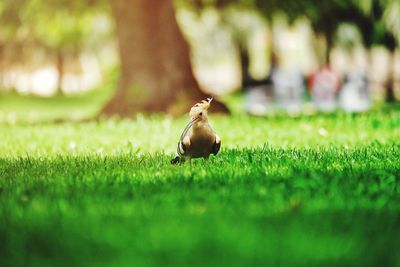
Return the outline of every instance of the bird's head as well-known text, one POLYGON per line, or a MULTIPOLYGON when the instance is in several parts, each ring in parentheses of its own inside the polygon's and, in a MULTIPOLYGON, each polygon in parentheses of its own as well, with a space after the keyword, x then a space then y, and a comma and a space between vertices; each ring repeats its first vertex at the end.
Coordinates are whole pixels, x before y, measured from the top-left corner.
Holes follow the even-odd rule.
POLYGON ((207 111, 210 106, 211 102, 214 99, 212 98, 207 98, 207 100, 203 100, 200 102, 195 104, 191 109, 189 114, 192 122, 205 121, 207 120, 207 111))

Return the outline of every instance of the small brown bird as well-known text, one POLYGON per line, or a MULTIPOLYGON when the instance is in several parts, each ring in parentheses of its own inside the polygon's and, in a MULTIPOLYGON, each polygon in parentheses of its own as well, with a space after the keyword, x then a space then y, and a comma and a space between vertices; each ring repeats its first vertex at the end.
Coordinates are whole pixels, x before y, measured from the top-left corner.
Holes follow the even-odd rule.
POLYGON ((208 158, 212 154, 216 155, 219 152, 221 144, 221 138, 213 131, 208 122, 207 111, 211 104, 212 98, 207 98, 207 100, 203 100, 192 107, 189 114, 191 119, 185 128, 178 143, 177 152, 177 156, 171 160, 172 164, 180 163, 193 158, 201 158, 199 157, 208 158))

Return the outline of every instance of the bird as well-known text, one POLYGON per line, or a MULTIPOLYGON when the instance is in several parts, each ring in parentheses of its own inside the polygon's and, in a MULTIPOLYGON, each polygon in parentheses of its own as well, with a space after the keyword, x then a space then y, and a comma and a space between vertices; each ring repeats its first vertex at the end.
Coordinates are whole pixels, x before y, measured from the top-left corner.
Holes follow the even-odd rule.
POLYGON ((182 132, 177 148, 177 156, 171 160, 171 164, 184 163, 186 160, 191 161, 192 158, 204 158, 208 159, 211 154, 217 155, 221 146, 221 139, 212 129, 208 121, 208 115, 207 111, 209 108, 213 98, 207 98, 207 99, 195 104, 189 111, 190 120, 182 132))

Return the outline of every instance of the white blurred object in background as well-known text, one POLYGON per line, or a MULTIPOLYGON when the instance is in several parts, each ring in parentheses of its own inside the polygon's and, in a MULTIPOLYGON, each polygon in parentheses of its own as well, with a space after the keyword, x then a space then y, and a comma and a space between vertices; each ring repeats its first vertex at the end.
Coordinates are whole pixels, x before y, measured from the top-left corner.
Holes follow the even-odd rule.
POLYGON ((297 113, 301 111, 302 106, 303 102, 304 86, 304 79, 301 71, 295 70, 285 70, 276 68, 272 72, 272 78, 274 94, 275 101, 278 108, 286 111, 290 113, 297 113))
POLYGON ((271 111, 272 104, 272 100, 271 97, 268 93, 270 92, 270 85, 266 84, 267 85, 260 85, 253 87, 248 88, 246 93, 245 96, 245 108, 248 113, 252 115, 259 116, 266 115, 267 113, 271 111))
POLYGON ((366 72, 362 71, 353 71, 345 76, 339 98, 341 108, 347 112, 363 112, 369 110, 371 106, 371 102, 369 88, 369 84, 366 72))

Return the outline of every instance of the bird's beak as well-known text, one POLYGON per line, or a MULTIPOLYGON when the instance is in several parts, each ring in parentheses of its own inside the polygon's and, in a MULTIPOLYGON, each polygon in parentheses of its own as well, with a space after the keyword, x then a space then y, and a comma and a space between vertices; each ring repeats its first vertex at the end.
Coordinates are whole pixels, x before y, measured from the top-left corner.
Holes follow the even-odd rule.
POLYGON ((197 118, 193 118, 189 121, 188 125, 190 125, 190 126, 198 120, 200 119, 198 116, 197 118))
POLYGON ((181 136, 181 140, 180 138, 181 141, 192 126, 198 119, 199 121, 199 118, 193 118, 195 119, 191 119, 186 126, 181 136))

